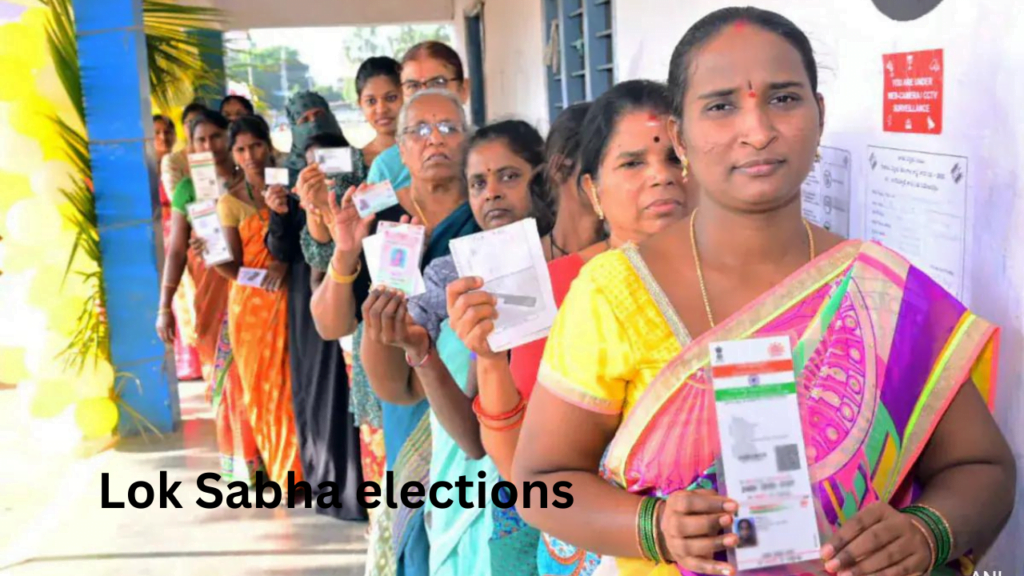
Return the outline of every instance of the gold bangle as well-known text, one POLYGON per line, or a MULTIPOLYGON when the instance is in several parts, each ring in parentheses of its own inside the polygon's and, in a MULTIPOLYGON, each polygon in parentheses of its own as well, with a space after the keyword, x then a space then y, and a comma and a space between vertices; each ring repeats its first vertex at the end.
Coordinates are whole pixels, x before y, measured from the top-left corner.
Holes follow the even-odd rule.
POLYGON ((329 264, 328 273, 333 281, 340 284, 352 284, 358 277, 362 269, 361 260, 358 260, 356 269, 354 273, 348 276, 343 276, 338 274, 333 265, 333 259, 329 264))
POLYGON ((917 507, 923 508, 929 511, 940 519, 949 537, 949 556, 948 560, 952 560, 954 557, 952 556, 956 543, 954 534, 948 521, 943 514, 939 512, 933 507, 921 504, 916 504, 917 507))

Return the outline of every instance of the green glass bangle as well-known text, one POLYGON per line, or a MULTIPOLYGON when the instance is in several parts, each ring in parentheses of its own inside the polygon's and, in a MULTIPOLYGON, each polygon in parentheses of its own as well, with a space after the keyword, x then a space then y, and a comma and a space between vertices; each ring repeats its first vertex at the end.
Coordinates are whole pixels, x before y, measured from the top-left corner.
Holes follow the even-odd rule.
POLYGON ((909 514, 919 519, 928 527, 936 542, 936 558, 932 569, 945 565, 949 560, 953 544, 952 535, 947 522, 934 509, 919 505, 914 505, 902 509, 901 512, 909 514))
POLYGON ((646 497, 641 506, 639 522, 640 522, 641 545, 644 553, 648 559, 658 563, 662 563, 663 559, 659 553, 656 541, 655 530, 655 520, 658 503, 658 499, 654 497, 646 497))

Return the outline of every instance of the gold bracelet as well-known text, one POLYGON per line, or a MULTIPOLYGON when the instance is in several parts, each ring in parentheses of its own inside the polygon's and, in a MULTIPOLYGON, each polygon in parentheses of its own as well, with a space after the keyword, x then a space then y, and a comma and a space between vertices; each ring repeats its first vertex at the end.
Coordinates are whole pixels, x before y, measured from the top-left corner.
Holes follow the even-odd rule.
POLYGON ((333 265, 333 259, 329 264, 328 273, 333 281, 340 284, 352 284, 358 277, 362 269, 361 260, 358 260, 356 269, 354 273, 348 276, 343 276, 338 274, 333 265))

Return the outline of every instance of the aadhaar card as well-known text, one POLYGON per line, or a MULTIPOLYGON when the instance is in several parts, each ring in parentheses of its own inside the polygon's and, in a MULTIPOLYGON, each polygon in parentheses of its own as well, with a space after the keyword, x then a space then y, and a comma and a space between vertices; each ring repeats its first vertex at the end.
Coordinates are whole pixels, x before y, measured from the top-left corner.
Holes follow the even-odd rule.
POLYGON ((811 485, 798 400, 790 336, 775 336, 754 339, 710 343, 710 375, 713 382, 721 449, 721 473, 726 494, 740 505, 732 529, 740 538, 739 545, 730 556, 738 572, 755 569, 820 560, 820 540, 816 512, 816 504, 811 485))
POLYGON ((211 152, 188 154, 190 176, 194 186, 196 201, 200 202, 218 199, 222 193, 223 186, 217 174, 215 160, 211 152))
POLYGON ((213 266, 233 261, 233 257, 216 209, 216 201, 206 201, 191 203, 187 209, 191 220, 191 224, 197 236, 202 237, 206 244, 206 248, 203 254, 205 263, 209 266, 213 266))

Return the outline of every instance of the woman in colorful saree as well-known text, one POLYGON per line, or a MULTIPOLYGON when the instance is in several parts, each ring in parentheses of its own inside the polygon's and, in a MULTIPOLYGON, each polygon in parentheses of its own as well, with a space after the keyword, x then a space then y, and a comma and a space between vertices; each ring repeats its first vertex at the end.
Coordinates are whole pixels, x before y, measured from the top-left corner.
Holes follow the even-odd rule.
MULTIPOLYGON (((671 102, 664 85, 647 81, 629 81, 618 84, 595 101, 584 118, 567 128, 561 115, 551 130, 556 137, 561 130, 574 131, 579 137, 578 149, 567 154, 576 166, 567 175, 572 177, 572 187, 567 194, 578 194, 585 189, 592 204, 610 232, 609 240, 590 244, 579 251, 548 263, 556 301, 559 305, 586 261, 626 241, 638 242, 687 216, 690 205, 679 162, 669 138, 668 125, 671 102)), ((477 411, 483 444, 504 478, 510 478, 524 412, 530 397, 544 345, 544 339, 515 348, 510 355, 492 353, 487 343, 496 309, 485 290, 480 293, 476 278, 462 278, 448 285, 451 325, 462 341, 477 355, 478 401, 477 411)), ((536 550, 539 573, 546 576, 589 575, 597 566, 598 556, 571 547, 546 534, 536 550)), ((521 444, 528 451, 531 445, 521 444)))
MULTIPOLYGON (((399 385, 388 389, 373 381, 382 397, 415 403, 425 397, 430 403, 430 431, 432 454, 429 476, 432 486, 455 486, 462 477, 493 488, 500 479, 495 463, 485 455, 472 405, 477 389, 471 353, 448 325, 446 286, 459 277, 451 255, 436 259, 424 270, 425 292, 406 300, 404 294, 391 291, 375 293, 364 305, 368 336, 405 351, 418 386, 399 385)), ((464 162, 470 207, 479 226, 485 230, 498 228, 533 216, 542 235, 552 228, 548 194, 543 175, 543 139, 534 127, 520 120, 506 120, 483 127, 470 137, 464 162)), ((538 532, 524 523, 513 507, 505 509, 473 499, 473 507, 425 505, 430 543, 430 575, 470 575, 510 574, 535 576, 538 532)), ((512 496, 507 492, 488 493, 508 504, 512 496)))
MULTIPOLYGON (((187 248, 192 231, 187 209, 197 199, 193 180, 189 176, 180 182, 172 198, 172 230, 165 263, 161 299, 161 311, 173 297, 184 272, 187 258, 188 272, 196 282, 194 304, 196 323, 197 349, 203 364, 211 367, 209 386, 216 416, 217 440, 223 478, 251 483, 255 480, 255 474, 262 466, 242 398, 242 392, 228 334, 227 301, 231 283, 212 268, 206 267, 201 251, 187 248)), ((236 170, 227 141, 228 121, 217 112, 199 109, 189 127, 194 152, 212 152, 216 163, 218 177, 229 190, 244 190, 245 180, 241 172, 236 170)), ((157 330, 166 343, 170 335, 166 329, 174 324, 158 323, 157 330)))
POLYGON ((228 306, 230 338, 241 385, 244 406, 247 410, 255 442, 270 479, 287 490, 290 472, 294 472, 295 483, 304 478, 300 463, 292 394, 292 376, 289 362, 287 289, 285 285, 288 266, 272 257, 266 245, 270 214, 264 199, 265 169, 272 164, 272 147, 268 125, 262 118, 249 116, 232 123, 229 132, 229 145, 236 164, 241 167, 245 177, 245 185, 220 197, 216 208, 234 259, 216 267, 217 272, 232 280, 228 306), (266 273, 259 287, 238 282, 241 268, 262 269, 266 273))
POLYGON ((757 573, 906 576, 926 573, 951 574, 965 553, 985 551, 1013 509, 1015 471, 1012 456, 989 411, 994 383, 996 328, 974 315, 919 270, 880 245, 840 239, 801 220, 800 187, 812 166, 824 123, 824 103, 817 91, 816 66, 808 38, 784 17, 754 8, 729 8, 704 17, 682 38, 672 58, 669 87, 674 100, 671 137, 701 193, 700 207, 692 216, 646 241, 593 258, 576 279, 553 327, 522 433, 514 467, 516 481, 572 482, 573 505, 566 509, 522 509, 528 521, 565 540, 603 555, 599 574, 733 574, 722 553, 737 546, 739 535, 721 531, 746 515, 737 500, 718 495, 715 464, 719 449, 714 393, 704 375, 709 361, 709 343, 785 333, 796 334, 797 389, 812 485, 824 534, 819 560, 757 573))
MULTIPOLYGON (((175 321, 174 354, 178 381, 202 379, 202 365, 194 345, 194 327, 192 305, 194 294, 194 287, 189 280, 182 289, 177 291, 172 305, 175 321)), ((164 115, 153 115, 154 131, 154 148, 158 170, 158 185, 161 208, 161 217, 163 228, 163 235, 165 246, 170 243, 172 215, 171 201, 163 182, 162 173, 163 159, 172 153, 177 139, 176 129, 172 119, 164 115)), ((182 282, 187 281, 187 274, 183 274, 182 282)))

